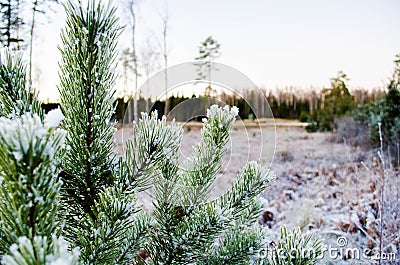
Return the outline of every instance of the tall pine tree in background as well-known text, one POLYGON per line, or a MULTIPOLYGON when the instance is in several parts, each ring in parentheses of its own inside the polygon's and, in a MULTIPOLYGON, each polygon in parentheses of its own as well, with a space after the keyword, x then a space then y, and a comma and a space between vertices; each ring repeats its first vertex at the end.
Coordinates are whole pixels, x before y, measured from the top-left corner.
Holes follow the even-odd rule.
POLYGON ((0 33, 1 31, 0 38, 0 43, 4 46, 11 49, 16 50, 21 50, 21 43, 24 41, 21 37, 22 26, 24 25, 22 14, 23 1, 19 0, 0 0, 0 33))

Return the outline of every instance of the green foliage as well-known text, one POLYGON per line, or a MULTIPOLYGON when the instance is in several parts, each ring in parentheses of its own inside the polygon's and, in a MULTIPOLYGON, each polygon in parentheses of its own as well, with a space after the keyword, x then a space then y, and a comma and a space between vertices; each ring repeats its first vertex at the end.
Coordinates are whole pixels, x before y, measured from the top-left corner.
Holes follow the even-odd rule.
POLYGON ((211 61, 212 61, 219 57, 220 55, 219 48, 220 50, 220 44, 210 36, 208 37, 207 37, 205 41, 200 44, 199 49, 199 56, 195 58, 196 60, 211 61))
MULTIPOLYGON (((114 129, 110 122, 113 111, 113 93, 112 88, 115 77, 111 70, 114 65, 116 42, 119 31, 114 9, 109 6, 105 7, 92 0, 86 5, 66 2, 67 25, 62 34, 60 81, 61 108, 65 118, 62 125, 66 132, 65 147, 62 143, 64 131, 49 128, 58 125, 59 118, 53 114, 45 117, 43 123, 38 115, 25 113, 21 118, 10 120, 4 117, 0 118, 0 219, 0 254, 6 264, 246 264, 253 262, 258 251, 265 247, 265 233, 256 223, 263 207, 259 196, 273 178, 269 168, 250 161, 238 175, 230 190, 217 199, 210 199, 213 182, 221 169, 221 158, 226 153, 231 129, 238 113, 238 108, 212 106, 207 112, 207 118, 203 120, 202 140, 193 148, 193 152, 181 168, 179 161, 179 150, 182 138, 182 127, 173 122, 167 123, 165 116, 159 121, 157 112, 142 115, 142 119, 133 126, 133 138, 127 142, 125 156, 117 158, 114 149, 113 139, 114 129), (154 195, 153 209, 149 214, 140 210, 135 196, 136 191, 148 191, 154 195), (61 232, 66 239, 69 247, 58 236, 61 232)), ((12 118, 33 109, 22 92, 22 112, 18 101, 8 100, 3 89, 0 95, 6 99, 2 107, 12 118)), ((16 76, 4 83, 9 91, 24 91, 25 75, 11 64, 9 72, 16 70, 16 76)), ((309 242, 298 241, 305 247, 309 242)))
POLYGON ((262 231, 258 228, 233 227, 232 229, 228 230, 220 240, 216 243, 214 248, 212 248, 209 254, 204 263, 199 264, 228 265, 232 265, 251 264, 251 261, 255 255, 263 246, 263 237, 265 237, 262 231))
POLYGON ((47 126, 50 122, 43 124, 37 115, 24 114, 21 118, 10 120, 4 117, 0 118, 0 221, 0 254, 6 253, 11 245, 18 242, 20 237, 25 237, 32 242, 36 236, 49 238, 57 234, 62 225, 56 217, 59 207, 59 194, 61 183, 57 176, 61 149, 64 137, 64 132, 47 126))
POLYGON ((299 118, 299 121, 302 122, 308 122, 309 116, 306 111, 302 110, 304 111, 301 111, 299 118))
POLYGON ((121 179, 120 182, 124 185, 126 189, 131 189, 144 190, 150 187, 152 179, 159 175, 158 168, 161 166, 171 166, 171 170, 173 170, 172 166, 177 166, 176 154, 178 153, 180 141, 182 134, 182 128, 173 124, 167 126, 165 118, 158 120, 157 112, 153 112, 150 117, 146 114, 142 114, 142 118, 140 121, 140 126, 134 126, 133 130, 134 138, 129 140, 126 145, 126 154, 124 164, 125 173, 120 174, 121 179), (163 163, 168 163, 164 165, 163 163))
POLYGON ((318 238, 314 239, 312 235, 303 236, 298 228, 292 231, 288 232, 286 227, 281 227, 280 240, 276 246, 272 248, 272 250, 267 257, 259 258, 256 262, 256 264, 260 265, 264 264, 267 265, 312 265, 317 264, 322 257, 323 251, 323 246, 322 241, 318 238))
POLYGON ((317 132, 319 128, 318 123, 314 121, 310 123, 305 127, 307 128, 305 128, 307 132, 317 132))
POLYGON ((0 54, 0 116, 11 118, 16 118, 27 112, 36 113, 41 118, 43 118, 43 112, 35 91, 31 91, 26 85, 26 68, 20 56, 13 56, 8 50, 4 50, 3 54, 0 54))
POLYGON ((238 113, 238 109, 234 106, 230 112, 227 105, 222 112, 217 105, 213 105, 207 112, 207 119, 204 120, 204 126, 202 132, 202 140, 194 147, 192 156, 187 160, 185 168, 180 179, 180 186, 193 191, 188 193, 185 191, 180 195, 186 205, 197 205, 207 199, 207 195, 210 191, 210 186, 213 182, 217 174, 221 169, 221 166, 219 162, 226 151, 226 145, 229 140, 229 134, 235 118, 238 113))
MULTIPOLYGON (((222 109, 215 105, 208 110, 202 133, 202 140, 194 147, 192 156, 188 158, 183 169, 178 167, 178 158, 182 129, 173 124, 165 125, 165 119, 161 121, 158 129, 154 131, 159 135, 163 132, 165 138, 175 139, 166 144, 157 140, 163 147, 157 166, 159 171, 155 176, 153 183, 155 196, 154 209, 154 223, 151 229, 151 238, 146 247, 150 264, 243 264, 250 261, 256 251, 262 246, 263 234, 260 230, 253 227, 262 209, 262 205, 259 201, 258 196, 264 190, 271 179, 269 171, 253 162, 247 165, 227 193, 218 199, 209 201, 209 195, 213 182, 220 169, 221 156, 225 153, 230 131, 238 111, 235 107, 230 110, 227 106, 222 109)), ((145 127, 150 127, 144 115, 144 124, 140 123, 139 131, 136 137, 150 131, 145 127)), ((144 146, 155 146, 151 139, 159 138, 146 136, 144 146)), ((154 115, 152 123, 157 122, 154 115)))
POLYGON ((305 237, 302 236, 300 230, 294 230, 288 233, 286 227, 281 227, 281 236, 280 241, 276 248, 275 248, 271 262, 272 265, 312 265, 318 263, 318 257, 322 257, 322 243, 320 239, 313 239, 313 235, 309 235, 305 237))
POLYGON ((396 88, 389 88, 388 93, 381 99, 367 105, 360 106, 355 114, 356 120, 369 129, 369 139, 373 147, 380 147, 379 123, 381 125, 382 139, 384 145, 392 148, 392 152, 397 152, 396 147, 400 140, 400 91, 396 88))
POLYGON ((383 144, 391 149, 393 154, 397 155, 397 146, 400 141, 400 63, 400 55, 397 55, 395 62, 395 70, 392 78, 388 86, 387 94, 386 92, 383 97, 369 104, 359 106, 359 107, 354 114, 356 121, 369 129, 369 137, 371 144, 375 147, 380 147, 379 123, 381 126, 383 144))
POLYGON ((47 237, 35 237, 32 241, 25 237, 20 237, 17 244, 12 245, 10 249, 10 254, 4 256, 2 260, 2 264, 7 265, 36 265, 40 264, 47 265, 66 264, 71 265, 79 265, 79 250, 75 248, 72 252, 68 251, 68 246, 67 242, 62 239, 53 238, 52 242, 48 242, 47 237), (48 246, 53 245, 53 251, 49 251, 48 246))
POLYGON ((116 39, 120 31, 115 14, 115 9, 108 6, 96 5, 94 1, 89 1, 88 6, 75 5, 70 2, 65 4, 67 15, 67 25, 62 34, 63 47, 60 49, 62 57, 60 76, 61 82, 59 88, 62 104, 62 108, 65 118, 63 125, 67 132, 65 158, 62 165, 63 171, 61 175, 63 180, 62 195, 62 208, 61 217, 65 218, 66 223, 63 232, 65 237, 70 241, 72 246, 81 248, 81 260, 86 264, 110 264, 117 260, 123 261, 130 253, 131 249, 126 245, 134 245, 128 237, 136 238, 131 234, 136 228, 131 216, 136 212, 134 197, 128 193, 124 185, 128 178, 124 176, 117 176, 117 173, 128 173, 122 168, 118 169, 118 162, 115 156, 113 142, 114 127, 109 123, 113 112, 113 92, 111 88, 116 77, 111 70, 115 60, 116 39), (123 186, 120 181, 124 180, 123 186))
POLYGON ((63 163, 64 174, 63 196, 65 204, 71 217, 70 222, 72 226, 79 225, 79 217, 84 213, 94 220, 96 219, 96 210, 92 209, 99 194, 104 188, 114 185, 115 175, 113 171, 114 161, 112 140, 114 129, 109 123, 113 111, 111 87, 115 78, 111 70, 112 64, 115 58, 114 54, 118 29, 113 9, 96 6, 91 0, 86 9, 81 5, 76 7, 69 1, 65 6, 68 15, 67 20, 67 27, 62 34, 63 49, 61 49, 62 61, 60 65, 60 84, 59 88, 62 104, 62 109, 65 116, 64 126, 67 131, 66 144, 66 157, 63 163))
POLYGON ((337 77, 331 79, 331 89, 325 89, 323 92, 325 96, 325 108, 329 111, 334 115, 340 116, 350 112, 353 105, 353 97, 348 90, 347 86, 346 86, 345 82, 349 80, 345 74, 341 71, 339 71, 337 77))
POLYGON ((210 36, 206 38, 206 40, 201 43, 199 47, 199 56, 195 58, 196 62, 195 64, 198 66, 198 80, 204 80, 208 79, 209 83, 208 87, 206 88, 205 95, 210 97, 211 87, 211 80, 212 62, 216 59, 221 56, 220 49, 221 44, 210 36))
MULTIPOLYGON (((134 230, 132 217, 136 210, 134 206, 135 202, 134 197, 123 193, 121 188, 115 187, 110 187, 101 192, 98 199, 92 207, 97 212, 96 219, 93 219, 88 216, 80 220, 80 227, 77 229, 72 228, 65 234, 69 237, 76 236, 73 240, 73 245, 78 246, 81 250, 81 260, 86 264, 113 264, 117 260, 124 264, 129 262, 127 254, 131 253, 132 249, 128 249, 127 245, 132 244, 129 236, 135 236, 130 234, 132 228, 134 230)), ((72 224, 66 224, 68 227, 72 224)))
POLYGON ((353 96, 349 92, 345 82, 348 81, 347 76, 341 71, 339 71, 336 78, 331 78, 331 87, 327 88, 322 91, 324 100, 322 108, 311 115, 310 116, 310 120, 312 123, 309 128, 306 129, 309 131, 315 131, 316 127, 322 131, 329 131, 335 129, 335 119, 344 115, 349 114, 355 105, 353 96))

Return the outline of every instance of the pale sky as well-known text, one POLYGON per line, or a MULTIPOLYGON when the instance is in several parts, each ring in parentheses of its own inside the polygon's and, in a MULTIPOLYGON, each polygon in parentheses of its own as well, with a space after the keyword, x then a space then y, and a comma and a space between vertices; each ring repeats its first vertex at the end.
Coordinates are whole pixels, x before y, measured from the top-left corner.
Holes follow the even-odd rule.
MULTIPOLYGON (((348 75, 350 88, 362 87, 368 89, 384 86, 393 71, 393 61, 396 54, 400 53, 400 1, 394 0, 371 1, 337 0, 273 0, 251 0, 247 1, 233 0, 214 1, 210 0, 195 1, 167 0, 169 20, 168 41, 170 49, 169 64, 173 65, 192 61, 197 56, 199 43, 210 35, 221 44, 221 57, 216 61, 232 67, 246 75, 257 85, 271 89, 278 87, 293 86, 305 88, 312 86, 318 88, 329 86, 329 79, 341 70, 348 75)), ((40 25, 40 32, 45 33, 37 35, 35 50, 35 64, 40 71, 41 99, 53 99, 57 97, 57 76, 59 55, 58 48, 60 29, 63 25, 64 15, 60 7, 51 22, 40 25)), ((158 14, 164 10, 164 0, 141 0, 137 8, 137 38, 138 54, 145 45, 146 39, 150 39, 154 43, 154 36, 161 37, 161 21, 158 14)), ((119 40, 120 47, 128 47, 130 40, 129 32, 124 33, 119 40)))

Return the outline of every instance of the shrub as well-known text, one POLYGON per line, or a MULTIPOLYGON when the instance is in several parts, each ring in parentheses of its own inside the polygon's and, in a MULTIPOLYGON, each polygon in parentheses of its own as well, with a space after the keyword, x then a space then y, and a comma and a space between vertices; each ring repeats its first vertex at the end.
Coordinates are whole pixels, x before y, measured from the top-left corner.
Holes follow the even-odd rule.
MULTIPOLYGON (((353 114, 357 123, 360 124, 361 128, 366 128, 368 133, 369 144, 376 148, 380 146, 381 142, 387 148, 388 152, 393 158, 397 158, 398 149, 400 141, 400 90, 399 92, 400 84, 400 61, 398 59, 394 62, 396 66, 393 77, 389 84, 387 92, 383 97, 369 104, 359 106, 353 114), (380 130, 382 134, 380 136, 380 130)), ((400 54, 396 56, 400 59, 400 54)))
POLYGON ((346 143, 355 146, 360 146, 365 148, 369 148, 370 144, 368 132, 368 126, 364 124, 359 121, 354 117, 350 115, 348 115, 336 119, 335 121, 336 127, 336 131, 333 137, 334 142, 339 143, 345 142, 346 143))
POLYGON ((299 117, 299 121, 302 122, 308 122, 309 120, 309 116, 307 112, 303 110, 302 110, 299 117))
POLYGON ((354 98, 350 93, 345 82, 349 80, 343 72, 339 71, 337 77, 331 78, 331 88, 326 88, 322 91, 324 100, 321 109, 310 115, 309 120, 312 124, 307 130, 311 132, 316 130, 325 131, 330 131, 335 129, 335 119, 350 113, 354 107, 354 98))

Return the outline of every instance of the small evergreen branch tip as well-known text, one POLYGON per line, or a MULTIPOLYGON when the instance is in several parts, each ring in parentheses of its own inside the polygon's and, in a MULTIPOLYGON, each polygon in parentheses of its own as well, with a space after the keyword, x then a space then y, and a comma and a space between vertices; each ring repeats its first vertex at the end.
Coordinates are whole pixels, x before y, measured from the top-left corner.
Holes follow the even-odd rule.
POLYGON ((183 131, 182 127, 174 122, 167 124, 165 116, 159 121, 157 111, 153 111, 150 116, 143 112, 138 125, 135 124, 133 128, 133 139, 128 140, 126 146, 125 161, 125 172, 127 173, 122 180, 126 188, 136 188, 139 190, 144 190, 150 187, 151 182, 160 175, 159 172, 163 167, 167 161, 178 170, 177 160, 183 131))
POLYGON ((223 236, 216 243, 207 256, 206 262, 203 264, 224 265, 232 265, 251 264, 251 261, 258 251, 262 248, 263 244, 263 238, 266 236, 261 228, 253 227, 234 227, 234 228, 227 230, 223 236))
POLYGON ((266 257, 258 259, 256 264, 286 265, 314 265, 318 263, 322 257, 323 251, 323 246, 322 242, 320 238, 313 238, 313 235, 302 235, 300 229, 295 229, 291 231, 287 231, 287 227, 283 226, 280 232, 280 239, 277 245, 271 249, 273 250, 267 253, 270 254, 266 257))
POLYGON ((27 112, 34 113, 38 115, 42 120, 44 114, 39 101, 37 91, 27 87, 26 76, 26 67, 22 60, 21 55, 13 54, 7 49, 3 49, 0 53, 0 116, 11 118, 16 118, 27 112))
POLYGON ((220 198, 217 201, 221 208, 229 209, 232 214, 232 218, 239 224, 249 224, 255 222, 262 210, 262 205, 260 197, 261 192, 263 192, 274 178, 272 171, 268 167, 257 164, 255 161, 251 161, 246 165, 245 165, 242 171, 238 176, 236 181, 232 185, 231 189, 220 198))
POLYGON ((194 147, 192 155, 188 158, 180 179, 179 186, 183 189, 181 199, 183 204, 194 205, 204 202, 207 198, 212 184, 221 169, 221 158, 226 152, 226 146, 229 141, 230 133, 231 129, 238 114, 238 107, 231 108, 227 105, 221 109, 218 105, 212 105, 207 111, 207 118, 203 119, 202 137, 201 142, 194 147), (186 188, 189 192, 185 191, 186 188))
POLYGON ((51 242, 45 237, 35 237, 32 241, 25 237, 18 238, 18 243, 14 244, 10 247, 10 254, 4 255, 1 263, 5 265, 76 265, 80 264, 78 260, 79 258, 79 250, 76 248, 71 251, 68 251, 69 245, 63 238, 59 238, 53 237, 51 242), (53 245, 53 250, 49 252, 49 245, 53 245))

